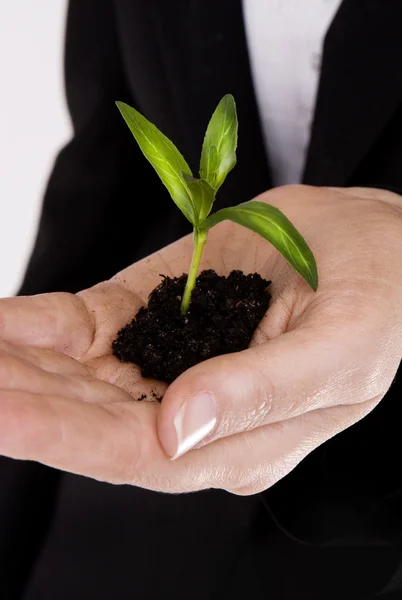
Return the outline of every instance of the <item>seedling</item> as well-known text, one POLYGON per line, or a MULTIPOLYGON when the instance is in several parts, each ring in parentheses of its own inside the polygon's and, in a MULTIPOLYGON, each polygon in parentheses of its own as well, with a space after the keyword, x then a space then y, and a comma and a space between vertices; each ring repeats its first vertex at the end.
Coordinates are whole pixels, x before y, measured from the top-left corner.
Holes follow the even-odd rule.
POLYGON ((271 243, 315 291, 318 285, 317 266, 313 255, 305 240, 288 219, 278 208, 259 201, 249 201, 230 208, 225 208, 210 215, 218 191, 228 174, 236 164, 236 156, 238 129, 236 106, 233 96, 228 94, 223 97, 212 116, 206 132, 202 148, 199 172, 199 178, 194 177, 190 168, 184 158, 175 146, 162 132, 135 109, 122 102, 116 103, 123 117, 135 138, 142 152, 154 168, 176 204, 194 228, 194 246, 192 259, 181 305, 181 311, 183 315, 188 311, 202 256, 209 230, 223 220, 230 220, 257 233, 271 243))

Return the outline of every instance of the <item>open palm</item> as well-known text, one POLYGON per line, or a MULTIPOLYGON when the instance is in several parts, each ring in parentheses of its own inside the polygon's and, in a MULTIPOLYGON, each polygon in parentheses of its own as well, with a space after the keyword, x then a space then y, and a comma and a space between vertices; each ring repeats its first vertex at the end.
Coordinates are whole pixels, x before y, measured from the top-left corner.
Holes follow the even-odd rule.
POLYGON ((397 369, 401 354, 400 342, 389 331, 400 325, 401 275, 392 274, 393 281, 384 281, 384 266, 395 251, 394 245, 384 244, 381 251, 369 248, 374 229, 390 231, 400 225, 390 193, 385 202, 358 191, 346 192, 299 187, 281 188, 260 198, 281 208, 306 238, 315 253, 321 277, 319 291, 315 295, 268 243, 249 231, 226 221, 211 231, 202 266, 226 275, 233 269, 259 273, 273 281, 271 308, 257 330, 250 350, 213 359, 190 369, 171 385, 161 406, 151 398, 165 393, 167 385, 142 378, 136 365, 120 363, 110 351, 118 330, 130 321, 164 274, 177 276, 187 271, 193 246, 189 236, 117 274, 114 278, 75 295, 53 294, 0 301, 1 362, 0 367, 0 453, 15 458, 35 460, 58 468, 113 483, 128 483, 163 491, 186 491, 215 486, 247 494, 269 486, 291 469, 316 446, 366 415, 385 393, 397 369), (176 461, 170 461, 165 451, 171 443, 173 418, 184 399, 199 390, 212 390, 219 402, 216 428, 201 448, 176 461), (374 382, 372 375, 373 363, 380 374, 374 382), (369 221, 361 227, 363 208, 369 221), (144 393, 150 401, 136 402, 144 393), (368 344, 373 334, 377 344, 368 344))
MULTIPOLYGON (((146 467, 161 461, 166 463, 165 468, 172 468, 157 438, 156 421, 159 405, 153 398, 163 395, 167 386, 161 382, 141 378, 138 366, 128 363, 122 364, 112 354, 112 343, 119 329, 132 319, 140 307, 146 304, 148 295, 161 280, 160 273, 177 277, 188 270, 192 251, 192 239, 188 236, 144 260, 131 266, 114 277, 76 295, 61 293, 0 300, 0 310, 2 346, 0 408, 2 416, 0 449, 12 457, 37 460, 64 469, 117 483, 138 480, 137 461, 140 457, 146 467), (145 395, 150 402, 136 402, 145 395)), ((239 268, 249 272, 258 271, 267 276, 271 273, 268 259, 273 254, 270 245, 245 229, 225 224, 213 230, 204 256, 203 267, 216 269, 220 274, 228 274, 232 269, 239 268)))

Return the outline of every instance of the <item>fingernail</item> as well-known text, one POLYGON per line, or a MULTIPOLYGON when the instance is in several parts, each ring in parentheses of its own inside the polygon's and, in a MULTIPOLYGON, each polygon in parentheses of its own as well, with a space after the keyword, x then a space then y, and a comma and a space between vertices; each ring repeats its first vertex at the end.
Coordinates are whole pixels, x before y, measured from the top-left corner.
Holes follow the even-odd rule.
POLYGON ((175 454, 170 458, 174 460, 196 446, 201 441, 212 432, 215 426, 217 418, 216 413, 216 403, 214 397, 209 394, 201 394, 190 398, 184 403, 176 415, 173 421, 176 433, 177 441, 177 448, 175 454))

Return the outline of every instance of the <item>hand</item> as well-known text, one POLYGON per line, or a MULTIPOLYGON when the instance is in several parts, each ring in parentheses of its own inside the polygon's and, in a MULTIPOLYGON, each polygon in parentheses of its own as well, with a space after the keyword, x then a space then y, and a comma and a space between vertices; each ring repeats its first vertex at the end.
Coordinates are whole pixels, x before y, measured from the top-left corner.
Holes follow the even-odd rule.
POLYGON ((141 378, 135 365, 121 364, 109 352, 117 330, 130 320, 159 279, 159 273, 178 275, 188 268, 192 241, 186 237, 105 282, 77 295, 55 294, 0 301, 0 335, 2 342, 0 369, 0 453, 10 457, 34 460, 62 469, 113 483, 126 483, 167 492, 182 492, 217 487, 239 494, 251 494, 268 488, 294 468, 309 452, 371 411, 386 393, 396 373, 402 354, 402 274, 396 257, 402 254, 402 201, 399 196, 379 190, 314 188, 290 185, 267 193, 258 198, 280 207, 305 236, 316 257, 320 274, 319 291, 314 294, 267 242, 243 228, 225 222, 210 232, 203 266, 226 274, 236 267, 272 279, 272 304, 247 351, 211 359, 187 371, 168 388, 162 403, 134 401, 144 393, 163 393, 165 385, 141 378))

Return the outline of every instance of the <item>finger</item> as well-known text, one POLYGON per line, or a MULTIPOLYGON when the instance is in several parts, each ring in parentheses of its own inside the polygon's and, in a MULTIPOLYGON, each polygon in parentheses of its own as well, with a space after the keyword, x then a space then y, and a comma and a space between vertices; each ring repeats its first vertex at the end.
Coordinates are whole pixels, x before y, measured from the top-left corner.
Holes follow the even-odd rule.
POLYGON ((356 343, 335 332, 320 331, 318 335, 312 328, 301 328, 282 335, 268 342, 239 353, 218 357, 200 364, 186 372, 174 382, 166 392, 158 419, 158 429, 160 440, 168 456, 175 458, 204 441, 210 442, 216 439, 296 416, 315 409, 340 404, 364 401, 378 394, 376 379, 369 372, 372 362, 364 360, 364 349, 357 351, 356 343), (362 364, 366 364, 367 372, 363 372, 362 364))
POLYGON ((79 358, 85 354, 91 344, 94 333, 94 323, 92 317, 79 297, 64 293, 53 293, 34 296, 0 299, 0 339, 18 345, 47 347, 66 354, 75 358, 79 358))
POLYGON ((204 469, 189 469, 185 463, 180 464, 168 460, 158 441, 156 429, 156 415, 159 405, 155 403, 132 403, 128 394, 125 403, 107 405, 91 404, 71 401, 62 397, 14 391, 0 390, 0 455, 16 459, 36 461, 55 468, 115 484, 131 484, 159 491, 188 491, 200 488, 204 469))
POLYGON ((40 361, 40 352, 36 348, 35 362, 31 362, 31 352, 16 348, 7 345, 7 350, 4 348, 0 349, 0 389, 28 392, 39 394, 62 396, 71 400, 86 402, 106 403, 121 402, 122 396, 121 391, 114 386, 93 377, 88 369, 76 361, 65 356, 49 351, 45 351, 45 357, 40 361), (49 368, 53 357, 54 369, 45 370, 37 364, 45 364, 49 368), (68 372, 63 370, 67 362, 68 372))
POLYGON ((318 409, 294 418, 269 425, 241 434, 217 441, 199 450, 194 450, 178 461, 185 460, 201 452, 208 451, 201 459, 205 462, 216 467, 209 472, 211 479, 204 482, 205 487, 218 488, 240 495, 249 495, 259 493, 271 487, 278 481, 287 475, 311 452, 328 440, 366 416, 378 403, 379 397, 367 402, 350 406, 337 406, 325 409, 318 409))
POLYGON ((5 342, 0 342, 0 361, 4 357, 9 356, 17 358, 24 362, 28 363, 48 372, 53 373, 76 375, 88 375, 88 368, 76 360, 64 354, 47 348, 19 346, 5 342))
POLYGON ((175 461, 169 461, 158 443, 156 432, 157 404, 94 405, 67 401, 63 398, 16 392, 0 391, 0 454, 17 459, 32 460, 66 471, 117 484, 131 484, 158 491, 176 493, 189 492, 214 487, 242 494, 251 494, 266 489, 292 470, 306 455, 326 440, 367 414, 373 408, 374 402, 352 406, 318 410, 303 416, 214 442, 175 461))
POLYGON ((0 454, 16 459, 33 460, 60 469, 114 483, 127 483, 129 462, 134 466, 140 455, 141 426, 139 421, 132 412, 124 420, 117 412, 103 405, 77 402, 62 397, 14 391, 0 390, 0 454))

